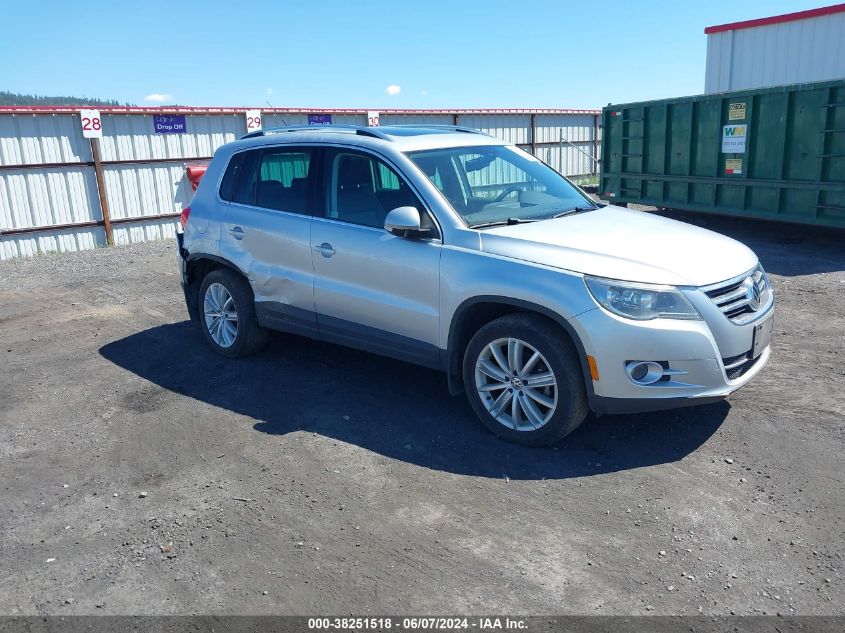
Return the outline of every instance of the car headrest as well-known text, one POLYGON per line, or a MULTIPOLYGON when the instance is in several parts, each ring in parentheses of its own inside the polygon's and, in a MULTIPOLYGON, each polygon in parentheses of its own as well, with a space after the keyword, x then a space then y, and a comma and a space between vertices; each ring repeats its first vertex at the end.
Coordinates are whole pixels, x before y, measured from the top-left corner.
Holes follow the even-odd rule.
POLYGON ((372 162, 368 158, 356 156, 343 156, 339 167, 338 178, 338 182, 341 189, 347 189, 360 188, 364 185, 372 185, 372 176, 370 164, 372 162))

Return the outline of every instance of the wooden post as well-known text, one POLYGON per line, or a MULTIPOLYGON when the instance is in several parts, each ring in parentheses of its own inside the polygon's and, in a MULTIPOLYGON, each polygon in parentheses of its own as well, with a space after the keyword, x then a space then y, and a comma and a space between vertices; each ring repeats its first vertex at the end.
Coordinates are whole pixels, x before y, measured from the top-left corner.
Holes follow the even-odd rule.
POLYGON ((100 205, 103 217, 103 222, 107 244, 110 246, 114 244, 109 208, 106 191, 98 138, 91 138, 90 141, 97 183, 100 205))

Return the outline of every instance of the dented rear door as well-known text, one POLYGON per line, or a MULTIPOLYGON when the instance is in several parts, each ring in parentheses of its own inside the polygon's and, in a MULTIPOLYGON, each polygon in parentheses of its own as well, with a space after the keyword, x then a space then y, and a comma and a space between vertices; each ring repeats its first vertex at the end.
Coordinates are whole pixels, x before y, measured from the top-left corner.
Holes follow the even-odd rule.
POLYGON ((311 176, 316 155, 314 148, 306 147, 278 146, 250 151, 239 176, 232 201, 225 212, 220 241, 222 255, 246 273, 254 292, 259 323, 267 327, 304 334, 313 334, 317 328, 314 308, 310 202, 312 198, 311 176))

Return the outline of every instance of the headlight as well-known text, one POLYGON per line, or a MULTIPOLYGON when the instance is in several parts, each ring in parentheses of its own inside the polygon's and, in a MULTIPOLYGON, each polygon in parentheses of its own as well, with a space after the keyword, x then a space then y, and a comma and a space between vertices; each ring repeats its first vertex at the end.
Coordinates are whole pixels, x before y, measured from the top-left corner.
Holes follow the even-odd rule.
POLYGON ((659 286, 585 276, 584 278, 588 289, 596 301, 607 310, 622 317, 638 320, 649 320, 657 318, 694 319, 700 318, 699 314, 680 291, 670 286, 659 286))

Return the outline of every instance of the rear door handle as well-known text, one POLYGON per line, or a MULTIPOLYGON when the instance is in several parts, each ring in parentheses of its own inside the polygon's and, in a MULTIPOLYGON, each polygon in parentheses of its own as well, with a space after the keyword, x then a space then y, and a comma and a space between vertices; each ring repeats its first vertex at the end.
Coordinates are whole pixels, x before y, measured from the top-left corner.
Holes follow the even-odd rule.
POLYGON ((336 252, 330 243, 325 242, 321 244, 313 246, 313 249, 321 254, 323 257, 328 258, 332 257, 336 252))
POLYGON ((239 240, 243 238, 246 232, 239 226, 235 226, 227 231, 234 237, 239 240))

